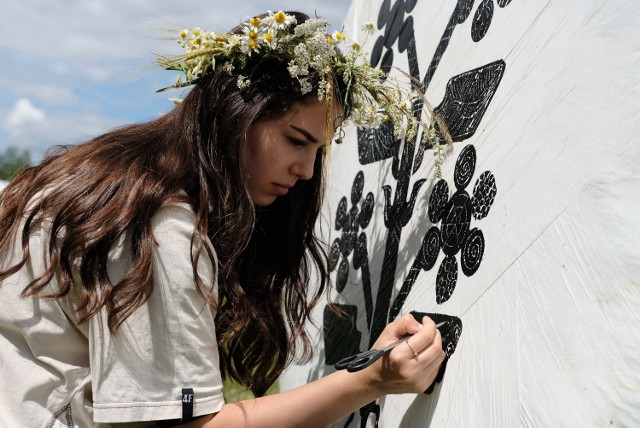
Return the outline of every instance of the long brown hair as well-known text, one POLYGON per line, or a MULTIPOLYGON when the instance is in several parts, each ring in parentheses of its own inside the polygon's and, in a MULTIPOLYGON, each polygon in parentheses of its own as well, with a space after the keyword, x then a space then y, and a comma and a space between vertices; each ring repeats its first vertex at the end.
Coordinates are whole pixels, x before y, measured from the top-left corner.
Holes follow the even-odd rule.
MULTIPOLYGON (((297 86, 291 82, 285 64, 273 60, 254 66, 250 87, 242 91, 237 88, 237 79, 218 67, 198 82, 183 101, 169 113, 153 121, 120 128, 79 145, 55 148, 40 164, 20 172, 2 192, 0 200, 0 223, 5 228, 0 238, 0 253, 9 252, 16 238, 22 246, 22 261, 0 272, 0 282, 21 269, 29 259, 29 238, 31 227, 43 217, 51 221, 48 270, 25 287, 21 296, 59 298, 72 290, 74 272, 82 279, 78 307, 82 323, 106 308, 110 330, 114 335, 123 321, 148 300, 153 290, 152 254, 155 250, 150 219, 162 205, 176 200, 191 204, 196 217, 192 261, 198 292, 217 311, 216 326, 223 373, 252 390, 255 395, 262 396, 295 355, 306 360, 313 351, 303 325, 322 293, 328 290, 327 257, 314 231, 322 202, 324 153, 318 153, 312 179, 296 184, 289 193, 268 207, 256 209, 251 201, 240 161, 245 136, 254 122, 279 116, 295 101, 305 101, 297 86), (125 232, 131 234, 133 266, 121 281, 112 285, 106 271, 108 252, 125 232), (197 274, 197 260, 207 248, 202 237, 211 239, 218 259, 219 300, 212 298, 213 284, 204 284, 197 274), (42 293, 55 275, 60 287, 49 294, 42 293), (307 290, 313 268, 317 271, 315 289, 307 290)), ((299 24, 307 19, 306 15, 296 14, 299 24)))

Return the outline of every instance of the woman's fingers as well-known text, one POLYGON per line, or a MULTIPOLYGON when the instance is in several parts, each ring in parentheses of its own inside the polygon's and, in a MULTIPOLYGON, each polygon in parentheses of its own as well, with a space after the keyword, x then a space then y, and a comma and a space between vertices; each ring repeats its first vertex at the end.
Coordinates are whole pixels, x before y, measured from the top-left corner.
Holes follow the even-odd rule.
POLYGON ((439 331, 431 346, 424 351, 425 356, 424 357, 428 363, 424 366, 422 378, 423 382, 420 386, 420 390, 423 391, 430 387, 436 378, 440 368, 445 359, 446 355, 442 347, 442 338, 439 331))
POLYGON ((401 338, 408 334, 414 335, 422 330, 423 326, 410 314, 406 314, 389 324, 380 335, 373 346, 376 349, 380 349, 401 338))
POLYGON ((423 322, 420 329, 408 339, 403 353, 409 358, 416 358, 416 353, 418 356, 421 354, 433 344, 440 344, 439 348, 441 349, 441 337, 436 343, 436 338, 438 338, 440 334, 433 321, 429 317, 424 317, 423 322))
POLYGON ((410 344, 408 339, 405 343, 409 348, 412 353, 413 353, 413 357, 416 358, 420 355, 419 354, 410 344))
POLYGON ((444 359, 445 353, 442 347, 442 338, 440 333, 438 329, 435 329, 435 334, 434 338, 428 346, 419 353, 418 358, 428 366, 433 363, 436 362, 438 366, 444 359))
POLYGON ((387 326, 374 345, 375 349, 381 349, 396 340, 408 334, 412 335, 409 339, 395 347, 373 366, 371 373, 374 381, 381 382, 383 389, 388 393, 419 392, 423 391, 430 385, 437 374, 444 357, 444 353, 442 349, 442 338, 433 321, 429 317, 424 318, 422 324, 417 322, 413 316, 409 314, 399 318, 387 326))

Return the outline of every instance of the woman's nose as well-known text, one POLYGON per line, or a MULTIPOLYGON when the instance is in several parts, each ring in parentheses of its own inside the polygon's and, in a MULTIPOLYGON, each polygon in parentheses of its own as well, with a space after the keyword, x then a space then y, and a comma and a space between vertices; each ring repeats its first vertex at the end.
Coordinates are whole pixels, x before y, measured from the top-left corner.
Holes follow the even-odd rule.
POLYGON ((316 155, 315 151, 308 151, 300 156, 297 160, 292 167, 292 172, 300 178, 300 179, 307 180, 311 179, 313 175, 316 155))

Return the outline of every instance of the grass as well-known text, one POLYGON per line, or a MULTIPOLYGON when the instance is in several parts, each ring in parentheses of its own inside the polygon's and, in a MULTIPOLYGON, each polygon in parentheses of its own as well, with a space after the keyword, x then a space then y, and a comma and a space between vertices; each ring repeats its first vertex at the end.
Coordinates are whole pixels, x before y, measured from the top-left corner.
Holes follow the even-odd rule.
MULTIPOLYGON (((254 398, 253 394, 243 386, 234 382, 227 380, 225 380, 223 384, 223 390, 226 402, 231 403, 254 398)), ((279 385, 277 381, 269 388, 266 394, 269 395, 279 392, 279 385)))

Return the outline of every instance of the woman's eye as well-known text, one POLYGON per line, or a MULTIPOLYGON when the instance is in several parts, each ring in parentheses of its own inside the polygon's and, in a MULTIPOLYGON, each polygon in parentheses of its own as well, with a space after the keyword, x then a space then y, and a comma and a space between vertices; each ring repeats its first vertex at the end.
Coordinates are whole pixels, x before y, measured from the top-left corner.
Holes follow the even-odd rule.
POLYGON ((290 138, 290 141, 293 145, 298 146, 304 146, 306 143, 304 141, 293 138, 290 138))

